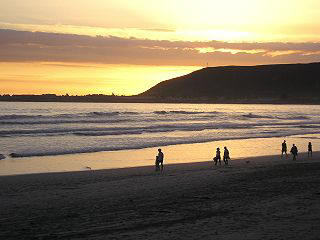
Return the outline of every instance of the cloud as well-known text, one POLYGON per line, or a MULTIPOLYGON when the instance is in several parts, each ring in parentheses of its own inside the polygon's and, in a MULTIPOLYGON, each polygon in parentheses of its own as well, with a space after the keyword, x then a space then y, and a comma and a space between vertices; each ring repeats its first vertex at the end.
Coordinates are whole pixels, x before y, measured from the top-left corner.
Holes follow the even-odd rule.
POLYGON ((147 29, 139 29, 143 31, 159 32, 167 32, 172 33, 170 32, 175 32, 176 30, 169 29, 155 28, 151 28, 147 29))
POLYGON ((274 42, 259 43, 257 42, 234 42, 212 41, 204 42, 155 40, 132 38, 125 38, 110 36, 106 37, 98 36, 94 37, 82 35, 38 32, 20 31, 4 29, 0 29, 0 62, 30 62, 34 61, 49 62, 76 63, 130 64, 153 65, 187 65, 198 66, 203 65, 208 62, 211 65, 248 65, 261 64, 307 62, 320 61, 320 43, 304 42, 306 43, 274 42), (201 51, 201 49, 212 49, 209 51, 201 51))

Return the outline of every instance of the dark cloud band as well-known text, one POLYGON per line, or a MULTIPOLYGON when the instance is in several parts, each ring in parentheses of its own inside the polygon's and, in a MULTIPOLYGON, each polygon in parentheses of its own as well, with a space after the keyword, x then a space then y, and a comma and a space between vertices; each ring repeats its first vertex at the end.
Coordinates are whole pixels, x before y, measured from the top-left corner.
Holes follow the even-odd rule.
POLYGON ((105 37, 98 36, 94 37, 82 35, 19 31, 4 29, 0 29, 0 62, 9 62, 43 61, 54 62, 82 62, 114 64, 169 65, 202 65, 208 61, 211 65, 250 64, 258 64, 296 62, 308 62, 320 60, 320 43, 285 43, 281 42, 253 43, 248 42, 234 43, 219 41, 198 42, 184 41, 174 41, 139 39, 135 38, 105 37), (198 50, 210 48, 208 52, 198 50), (229 51, 223 51, 220 49, 226 49, 229 51))

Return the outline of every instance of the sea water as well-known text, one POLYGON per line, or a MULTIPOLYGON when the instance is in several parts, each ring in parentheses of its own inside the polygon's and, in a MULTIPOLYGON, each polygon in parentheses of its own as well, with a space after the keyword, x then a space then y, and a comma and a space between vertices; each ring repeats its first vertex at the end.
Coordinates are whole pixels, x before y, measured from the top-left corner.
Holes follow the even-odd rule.
POLYGON ((119 104, 111 103, 33 103, 11 102, 0 102, 0 153, 6 155, 12 154, 17 157, 57 155, 106 151, 113 151, 127 149, 135 149, 189 143, 198 143, 218 140, 237 139, 264 138, 316 133, 320 133, 320 106, 308 105, 260 105, 204 104, 155 104, 123 103, 119 104))
POLYGON ((19 159, 40 156, 65 156, 77 153, 121 152, 125 150, 144 149, 156 147, 229 140, 254 139, 268 139, 280 137, 312 135, 313 140, 319 139, 320 129, 320 105, 290 105, 238 104, 165 104, 143 103, 50 103, 0 102, 0 153, 8 159, 19 159))

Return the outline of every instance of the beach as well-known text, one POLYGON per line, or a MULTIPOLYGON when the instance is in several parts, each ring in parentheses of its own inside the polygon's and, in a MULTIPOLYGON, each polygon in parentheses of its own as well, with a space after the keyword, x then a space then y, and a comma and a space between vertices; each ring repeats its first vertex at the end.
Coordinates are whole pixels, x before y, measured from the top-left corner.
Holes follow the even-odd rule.
POLYGON ((207 161, 212 159, 218 147, 222 149, 227 146, 233 159, 279 154, 281 150, 281 144, 286 138, 289 150, 294 143, 298 146, 299 152, 307 151, 308 141, 312 142, 314 151, 319 151, 320 141, 320 105, 314 105, 226 104, 165 104, 143 103, 118 104, 114 103, 72 103, 52 102, 48 103, 24 102, 0 102, 0 159, 0 176, 8 175, 79 171, 147 166, 153 165, 158 147, 164 151, 166 164, 172 164, 207 161))
POLYGON ((195 240, 320 240, 320 77, 320 0, 266 1, 145 1, 94 0, 90 1, 27 1, 1 0, 0 29, 0 240, 195 240))
POLYGON ((166 165, 163 173, 155 173, 153 166, 74 172, 30 174, 0 177, 1 230, 0 239, 318 239, 320 217, 320 168, 319 153, 315 152, 313 158, 307 158, 306 153, 300 154, 297 161, 292 161, 291 157, 281 159, 279 156, 265 156, 233 160, 229 166, 214 166, 212 162, 198 162, 166 165))
POLYGON ((1 114, 0 119, 0 153, 3 158, 0 162, 0 239, 318 239, 319 205, 320 191, 319 186, 320 164, 319 154, 320 138, 320 121, 319 106, 286 105, 188 104, 122 104, 82 103, 0 103, 1 114), (230 150, 231 164, 214 166, 212 160, 218 147, 222 150, 226 146, 230 150), (291 156, 280 159, 281 144, 285 139, 289 151, 294 143, 299 147, 298 161, 292 161, 291 156), (163 150, 165 167, 163 174, 155 171, 154 164, 158 148, 163 150), (311 141, 313 145, 314 158, 306 158, 307 145, 311 141))
MULTIPOLYGON (((41 173, 46 173, 80 171, 112 169, 139 167, 153 165, 155 161, 155 156, 158 152, 158 146, 151 148, 114 151, 107 151, 92 153, 70 154, 51 156, 28 157, 18 158, 13 158, 9 156, 0 161, 0 176, 41 173)), ((242 139, 226 140, 200 143, 163 146, 161 148, 164 153, 166 164, 174 164, 198 162, 206 162, 210 160, 215 156, 217 146, 221 149, 223 155, 223 147, 227 146, 230 152, 231 158, 235 161, 246 158, 253 157, 258 157, 270 155, 276 155, 281 153, 281 144, 284 138, 282 137, 274 137, 272 138, 262 138, 242 139)), ((299 135, 285 137, 289 151, 293 143, 297 145, 300 153, 306 152, 308 142, 312 141, 314 151, 319 151, 320 141, 319 134, 299 135)))

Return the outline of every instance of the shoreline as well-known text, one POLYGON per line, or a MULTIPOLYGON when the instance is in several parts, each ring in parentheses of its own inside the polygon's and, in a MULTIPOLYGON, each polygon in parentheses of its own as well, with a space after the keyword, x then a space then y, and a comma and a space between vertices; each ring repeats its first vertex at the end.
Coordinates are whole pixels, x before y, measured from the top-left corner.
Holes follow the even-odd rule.
MULTIPOLYGON (((250 140, 253 141, 256 139, 272 139, 291 138, 295 138, 296 136, 311 135, 319 136, 319 140, 320 138, 319 133, 308 133, 304 134, 295 134, 283 136, 268 136, 262 137, 258 136, 249 138, 247 137, 238 137, 230 139, 231 138, 221 138, 221 139, 197 141, 171 143, 169 144, 163 144, 152 145, 143 147, 129 148, 131 147, 125 148, 117 148, 101 150, 95 150, 82 152, 81 150, 77 151, 50 153, 47 156, 47 153, 16 153, 12 152, 7 155, 0 154, 0 160, 8 158, 15 159, 31 158, 42 157, 53 157, 57 156, 59 157, 71 155, 88 154, 98 154, 106 152, 115 152, 132 151, 136 151, 148 149, 164 148, 169 147, 180 145, 188 145, 203 144, 220 142, 237 141, 246 141, 250 140)), ((317 137, 310 137, 310 139, 317 139, 317 137)))
MULTIPOLYGON (((153 166, 158 147, 151 147, 153 148, 135 149, 131 150, 113 151, 90 153, 72 154, 53 156, 27 157, 21 158, 6 158, 0 161, 0 176, 7 175, 32 174, 36 173, 57 172, 70 172, 85 171, 105 169, 111 169, 146 166, 153 166)), ((282 137, 274 137, 272 138, 261 138, 241 139, 227 140, 199 143, 171 145, 162 147, 165 155, 165 165, 172 164, 196 162, 206 162, 211 160, 215 154, 216 146, 223 150, 223 146, 227 146, 230 152, 232 162, 241 161, 241 159, 251 157, 271 156, 272 155, 280 157, 280 145, 284 138, 282 137)), ((299 153, 306 152, 307 142, 311 139, 314 146, 314 152, 319 151, 320 139, 316 133, 311 135, 298 135, 286 137, 289 151, 293 142, 299 147, 299 153)))
MULTIPOLYGON (((0 102, 10 102, 33 103, 72 103, 117 103, 117 104, 121 103, 126 104, 130 103, 153 104, 228 104, 232 105, 241 104, 241 105, 245 104, 250 105, 250 104, 255 105, 320 105, 320 100, 306 100, 302 99, 300 100, 284 101, 276 99, 266 100, 263 99, 259 100, 238 100, 232 101, 210 100, 199 100, 195 99, 187 100, 180 100, 174 101, 170 100, 162 100, 154 99, 147 101, 145 99, 139 100, 133 101, 135 100, 130 100, 108 101, 87 101, 83 100, 79 101, 60 101, 52 100, 54 101, 46 100, 25 100, 27 99, 19 100, 7 100, 1 99, 0 95, 0 102)), ((130 98, 129 96, 124 98, 130 98)))
POLYGON ((230 166, 213 166, 213 162, 200 162, 165 165, 164 174, 154 173, 154 166, 74 172, 30 174, 0 177, 0 203, 2 207, 1 220, 2 230, 0 236, 7 239, 174 239, 213 239, 273 239, 277 238, 292 239, 315 239, 320 233, 317 227, 319 220, 320 206, 319 202, 320 192, 319 176, 320 172, 319 151, 311 159, 307 159, 305 154, 300 154, 299 159, 293 162, 291 158, 281 160, 274 156, 254 157, 232 161, 230 166))
MULTIPOLYGON (((275 165, 300 163, 301 161, 308 161, 309 163, 318 162, 315 158, 320 158, 320 151, 313 151, 313 156, 308 158, 307 152, 300 152, 296 161, 292 161, 292 155, 288 153, 288 156, 272 155, 257 156, 245 157, 237 158, 229 160, 229 165, 225 165, 222 158, 221 160, 221 164, 214 165, 214 160, 200 161, 194 161, 175 163, 168 163, 164 162, 165 169, 169 168, 170 170, 179 169, 191 169, 194 167, 200 167, 201 169, 205 167, 210 168, 227 168, 235 166, 239 167, 250 163, 249 167, 269 164, 275 165)), ((120 167, 100 169, 91 169, 76 171, 52 172, 46 172, 24 173, 20 174, 0 175, 0 179, 8 177, 18 177, 29 176, 36 175, 34 176, 51 175, 66 175, 89 174, 95 173, 100 174, 117 173, 122 174, 122 172, 132 172, 139 171, 153 173, 155 169, 154 163, 149 165, 134 166, 130 167, 120 167)), ((162 174, 159 171, 158 174, 162 174)), ((302 162, 303 163, 308 163, 306 162, 302 162)))
MULTIPOLYGON (((304 163, 315 163, 320 162, 320 151, 316 151, 318 152, 313 152, 313 156, 309 158, 306 152, 300 153, 299 152, 297 160, 293 161, 292 159, 292 155, 288 153, 288 157, 284 156, 283 158, 279 155, 272 155, 258 156, 246 157, 234 159, 229 160, 229 164, 226 166, 221 158, 221 164, 214 165, 214 160, 204 161, 194 161, 178 163, 164 163, 165 170, 169 169, 170 171, 183 170, 194 170, 207 168, 208 169, 214 169, 219 170, 226 168, 226 169, 234 167, 255 167, 271 165, 293 164, 304 163)), ((71 176, 81 175, 104 174, 109 174, 109 173, 118 175, 127 174, 135 176, 137 172, 146 172, 150 174, 156 174, 161 175, 161 172, 155 172, 155 168, 154 163, 153 165, 149 165, 129 167, 110 168, 102 169, 92 169, 84 171, 47 172, 31 173, 24 174, 6 175, 0 175, 0 179, 4 178, 8 178, 15 177, 20 178, 31 176, 40 177, 48 175, 49 176, 56 176, 60 175, 71 176)))

